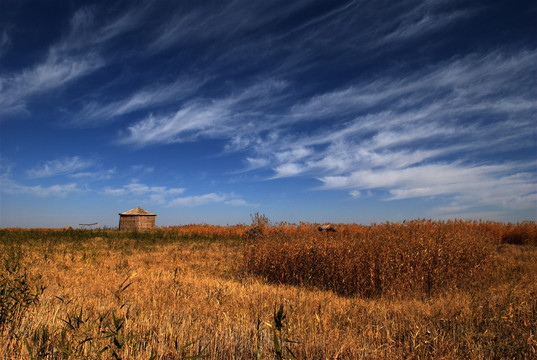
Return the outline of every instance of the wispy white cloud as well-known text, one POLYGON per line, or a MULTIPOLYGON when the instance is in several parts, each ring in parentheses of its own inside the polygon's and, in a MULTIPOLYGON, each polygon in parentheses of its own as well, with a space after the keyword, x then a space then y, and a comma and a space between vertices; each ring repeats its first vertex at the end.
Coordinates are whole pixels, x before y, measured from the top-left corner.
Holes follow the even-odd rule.
POLYGON ((254 158, 248 157, 247 156, 246 161, 248 165, 246 169, 247 170, 252 170, 256 169, 263 168, 270 164, 270 160, 265 158, 254 158))
MULTIPOLYGON (((211 138, 236 139, 235 134, 240 134, 240 138, 248 138, 253 133, 267 127, 271 124, 253 124, 253 118, 260 115, 261 109, 270 105, 270 95, 279 92, 287 85, 283 82, 277 81, 265 81, 221 99, 210 101, 190 102, 174 113, 160 116, 151 115, 145 119, 128 127, 127 131, 121 134, 118 143, 123 144, 130 144, 138 146, 145 146, 155 144, 191 141, 201 137, 211 138)), ((243 147, 250 142, 243 142, 243 147)))
POLYGON ((354 114, 378 112, 378 107, 383 105, 383 112, 387 108, 394 112, 415 111, 419 109, 426 112, 421 117, 427 117, 436 113, 436 117, 446 118, 447 114, 438 111, 448 111, 453 117, 470 112, 486 112, 490 114, 509 114, 515 112, 535 111, 535 103, 532 99, 531 89, 535 84, 527 77, 527 73, 536 73, 533 64, 537 58, 537 50, 521 50, 513 54, 496 51, 486 54, 471 54, 461 58, 456 58, 404 76, 390 75, 315 96, 305 102, 295 105, 291 112, 291 120, 314 120, 337 116, 344 118, 354 114))
POLYGON ((501 170, 505 172, 505 167, 492 166, 470 167, 451 165, 432 164, 401 169, 363 170, 355 171, 348 175, 336 176, 326 176, 319 179, 323 182, 325 188, 338 188, 342 189, 349 188, 361 188, 365 189, 380 188, 392 188, 393 195, 392 199, 400 199, 419 196, 427 196, 445 194, 464 187, 468 183, 474 183, 478 180, 483 180, 487 174, 496 173, 501 170))
POLYGON ((77 179, 81 179, 94 181, 99 180, 107 180, 112 178, 117 172, 116 168, 113 168, 105 170, 100 170, 76 172, 68 175, 70 178, 77 179))
POLYGON ((131 95, 123 99, 109 103, 91 102, 85 104, 83 110, 74 117, 73 123, 78 124, 88 124, 97 125, 113 118, 141 110, 146 110, 172 102, 177 103, 192 96, 206 81, 205 79, 190 77, 183 77, 171 83, 156 85, 152 85, 137 91, 131 95))
POLYGON ((70 174, 76 177, 78 172, 94 165, 95 165, 94 161, 89 159, 84 159, 78 156, 71 157, 66 157, 49 161, 27 171, 28 177, 33 178, 39 178, 70 174))
POLYGON ((146 2, 145 4, 129 7, 119 14, 107 17, 105 13, 105 8, 101 8, 94 6, 88 6, 80 8, 75 12, 70 21, 70 31, 64 39, 50 49, 54 52, 63 53, 70 53, 76 50, 81 50, 99 45, 130 31, 140 26, 144 17, 147 15, 147 11, 151 6, 151 2, 146 2), (105 18, 104 23, 101 18, 105 18))
POLYGON ((46 186, 39 185, 35 186, 27 186, 10 181, 8 182, 3 182, 2 187, 2 192, 9 194, 26 194, 34 196, 43 197, 65 197, 74 193, 78 193, 83 191, 78 185, 74 183, 66 184, 62 184, 46 186))
POLYGON ((168 206, 196 206, 208 204, 213 203, 219 203, 223 202, 226 198, 225 196, 214 193, 210 193, 202 195, 196 196, 191 196, 176 198, 169 202, 168 206))
POLYGON ((277 7, 273 4, 255 3, 247 1, 234 0, 218 4, 202 5, 195 8, 185 9, 180 7, 155 31, 153 39, 149 48, 152 51, 160 51, 194 39, 198 41, 217 38, 228 42, 234 38, 243 38, 246 32, 258 29, 273 21, 290 16, 295 12, 303 7, 308 5, 309 1, 280 2, 277 7))
POLYGON ((398 200, 419 197, 452 196, 453 200, 450 206, 438 210, 450 212, 457 208, 460 210, 477 206, 494 205, 513 209, 534 207, 537 202, 535 185, 536 179, 529 170, 532 166, 526 163, 524 167, 519 164, 489 165, 474 166, 458 164, 429 164, 401 169, 361 170, 342 176, 326 176, 319 179, 323 184, 323 188, 335 189, 386 190, 392 194, 387 200, 398 200))
POLYGON ((478 9, 471 9, 443 11, 435 11, 434 6, 431 2, 424 2, 422 5, 406 13, 400 15, 398 27, 392 31, 383 35, 379 40, 378 45, 394 42, 400 42, 411 39, 418 38, 443 29, 465 19, 469 19, 479 11, 478 9))
POLYGON ((232 199, 224 201, 225 204, 232 206, 250 206, 250 204, 244 200, 239 198, 237 199, 232 199))
POLYGON ((306 168, 303 166, 296 163, 289 163, 289 162, 277 166, 274 169, 275 174, 274 174, 273 178, 275 178, 290 177, 299 175, 304 172, 306 168))
POLYGON ((130 183, 132 184, 125 185, 124 188, 127 192, 132 194, 139 195, 150 193, 154 193, 165 194, 175 195, 180 194, 184 192, 184 188, 168 188, 161 186, 148 186, 143 184, 135 183, 130 183))
POLYGON ((163 186, 151 186, 132 181, 131 183, 118 188, 106 187, 101 193, 102 195, 115 196, 132 196, 142 198, 148 198, 152 202, 161 204, 166 202, 169 198, 183 193, 186 189, 182 188, 170 188, 163 186))
POLYGON ((201 195, 183 196, 178 196, 185 192, 185 188, 171 188, 163 186, 151 186, 137 182, 132 182, 119 188, 107 187, 99 193, 106 196, 123 197, 128 196, 131 198, 145 199, 147 201, 158 204, 163 204, 168 207, 179 206, 183 206, 188 207, 219 203, 232 206, 244 206, 249 205, 246 201, 236 194, 216 193, 214 192, 201 195))
POLYGON ((47 185, 25 185, 13 179, 13 172, 12 174, 13 165, 10 161, 0 157, 0 192, 12 195, 19 195, 23 194, 32 196, 45 197, 60 197, 62 198, 72 194, 84 192, 85 190, 75 183, 47 185))
POLYGON ((172 200, 167 205, 171 207, 176 206, 180 206, 187 207, 198 206, 210 204, 221 203, 232 206, 244 206, 249 205, 246 201, 234 194, 219 194, 214 192, 201 195, 189 196, 183 197, 179 197, 172 200))
POLYGON ((16 74, 8 74, 2 78, 1 83, 2 97, 0 101, 4 113, 26 112, 26 102, 31 96, 60 87, 92 72, 99 68, 104 64, 101 58, 95 54, 89 54, 83 57, 62 57, 50 56, 42 63, 16 74))
POLYGON ((143 14, 143 8, 133 7, 118 17, 113 18, 103 25, 95 23, 96 12, 95 7, 83 7, 74 13, 70 22, 70 32, 59 41, 49 47, 47 54, 41 61, 21 71, 12 73, 3 73, 0 85, 1 95, 0 102, 4 114, 9 114, 17 112, 27 112, 26 103, 35 95, 47 93, 72 83, 92 73, 106 65, 106 61, 102 56, 100 46, 105 42, 121 34, 134 28, 143 14))
POLYGON ((276 37, 266 36, 264 45, 250 44, 252 48, 257 46, 283 59, 276 68, 276 72, 291 73, 314 68, 317 55, 322 53, 359 64, 364 58, 368 61, 377 58, 382 59, 395 48, 402 48, 417 40, 426 40, 435 34, 449 29, 478 15, 482 9, 472 4, 463 8, 455 1, 412 1, 383 3, 382 5, 373 2, 353 1, 341 3, 331 11, 322 14, 276 37), (285 38, 282 48, 270 46, 285 38))
POLYGON ((229 114, 224 104, 217 103, 208 105, 190 104, 173 114, 168 116, 157 116, 151 115, 146 119, 131 126, 127 129, 127 134, 122 136, 119 141, 120 144, 133 144, 137 146, 145 146, 153 144, 179 142, 192 140, 200 136, 203 132, 214 128, 221 119, 225 119, 229 114))
POLYGON ((0 58, 4 56, 7 52, 8 51, 10 46, 11 46, 11 38, 8 31, 7 30, 3 30, 0 36, 0 58))

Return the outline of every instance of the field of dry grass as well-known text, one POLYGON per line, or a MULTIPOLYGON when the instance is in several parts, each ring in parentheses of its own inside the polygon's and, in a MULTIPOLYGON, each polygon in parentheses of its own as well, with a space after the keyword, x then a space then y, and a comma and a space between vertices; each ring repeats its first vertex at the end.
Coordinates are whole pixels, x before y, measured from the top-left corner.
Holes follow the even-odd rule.
POLYGON ((269 224, 265 218, 256 216, 251 227, 241 225, 225 227, 200 225, 167 228, 151 233, 126 233, 113 230, 0 230, 0 358, 11 359, 191 359, 204 357, 212 359, 379 359, 427 358, 442 359, 528 359, 537 358, 537 227, 534 223, 504 224, 485 222, 435 222, 422 220, 405 223, 372 225, 338 224, 336 233, 318 233, 315 224, 269 224))

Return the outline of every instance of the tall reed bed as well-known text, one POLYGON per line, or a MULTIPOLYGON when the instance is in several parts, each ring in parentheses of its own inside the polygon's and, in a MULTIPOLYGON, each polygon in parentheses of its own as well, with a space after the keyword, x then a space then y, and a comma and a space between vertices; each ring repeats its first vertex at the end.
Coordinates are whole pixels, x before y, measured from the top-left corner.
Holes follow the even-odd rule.
POLYGON ((359 295, 363 297, 423 295, 428 296, 437 293, 473 286, 487 274, 493 239, 481 228, 462 222, 440 222, 420 220, 403 223, 389 223, 360 228, 353 232, 342 226, 342 231, 334 233, 321 233, 313 228, 299 232, 294 236, 272 230, 246 243, 244 254, 244 264, 248 272, 262 277, 270 282, 314 286, 344 295, 359 295))

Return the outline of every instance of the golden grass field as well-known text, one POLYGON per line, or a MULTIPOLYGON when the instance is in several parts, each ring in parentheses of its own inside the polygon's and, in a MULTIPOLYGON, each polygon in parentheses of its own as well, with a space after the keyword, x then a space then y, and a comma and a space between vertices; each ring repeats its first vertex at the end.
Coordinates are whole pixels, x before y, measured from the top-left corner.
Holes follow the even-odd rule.
POLYGON ((0 358, 5 359, 271 359, 537 359, 537 226, 533 223, 510 224, 463 221, 438 222, 426 220, 371 225, 339 224, 335 233, 319 233, 316 224, 270 224, 266 218, 256 214, 251 225, 222 226, 196 225, 163 228, 150 233, 120 232, 115 230, 0 229, 0 358))

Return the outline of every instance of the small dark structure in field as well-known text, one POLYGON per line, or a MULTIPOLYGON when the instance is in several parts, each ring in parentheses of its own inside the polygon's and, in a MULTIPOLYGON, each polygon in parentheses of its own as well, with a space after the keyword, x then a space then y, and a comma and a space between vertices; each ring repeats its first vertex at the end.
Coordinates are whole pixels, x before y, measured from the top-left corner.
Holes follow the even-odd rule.
POLYGON ((97 223, 80 224, 78 225, 78 229, 92 229, 92 227, 99 228, 99 223, 95 222, 97 223))
POLYGON ((155 228, 155 224, 156 214, 153 214, 143 209, 138 206, 138 207, 122 213, 119 213, 120 216, 119 227, 120 230, 129 230, 144 231, 151 230, 155 228))
POLYGON ((330 224, 326 224, 318 227, 318 230, 322 232, 322 231, 331 232, 335 232, 337 231, 335 227, 334 226, 330 224))

